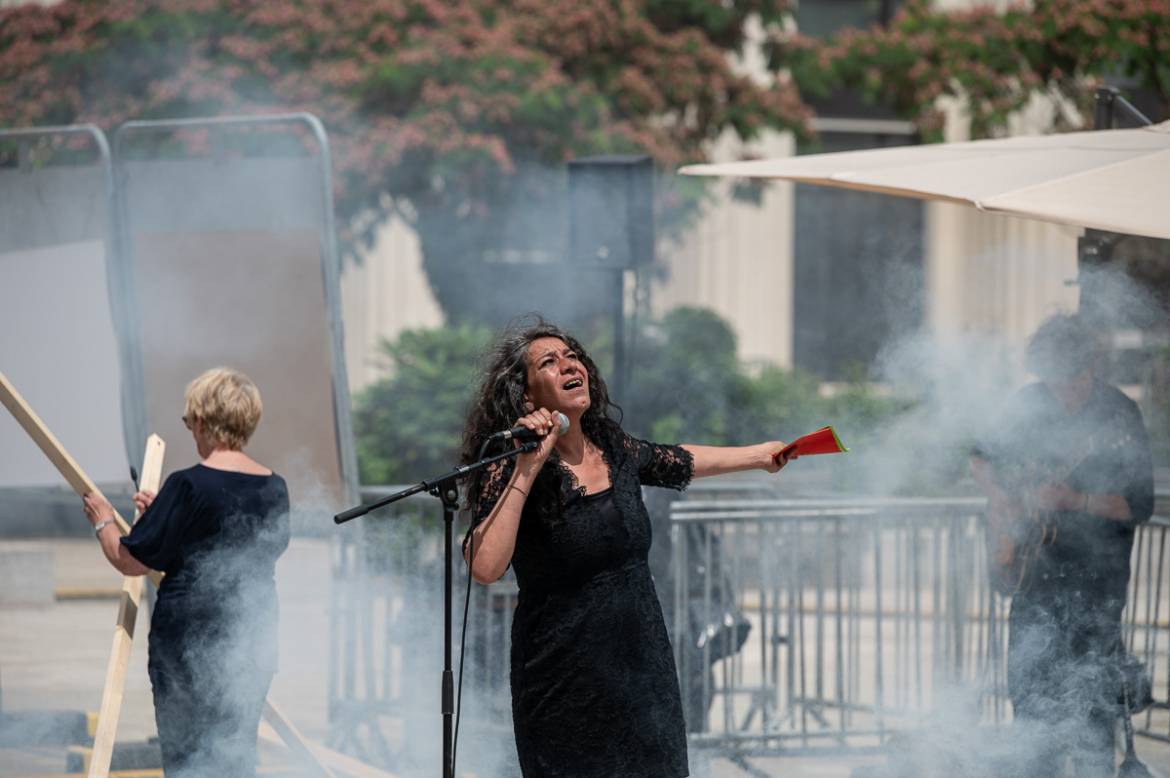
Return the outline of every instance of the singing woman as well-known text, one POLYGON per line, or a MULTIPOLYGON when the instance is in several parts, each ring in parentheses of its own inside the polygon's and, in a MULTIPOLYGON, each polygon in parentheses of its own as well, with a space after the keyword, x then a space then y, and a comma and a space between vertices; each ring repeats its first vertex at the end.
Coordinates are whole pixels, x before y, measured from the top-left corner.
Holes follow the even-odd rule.
POLYGON ((470 462, 487 434, 519 424, 541 435, 539 449, 486 469, 473 488, 472 527, 463 546, 476 581, 494 582, 511 564, 520 588, 512 635, 511 682, 514 729, 521 770, 525 777, 674 778, 688 775, 686 739, 678 681, 669 641, 647 562, 651 539, 650 523, 640 492, 642 484, 684 489, 693 478, 753 469, 777 472, 787 461, 772 457, 784 447, 779 440, 741 448, 654 444, 624 433, 597 366, 576 339, 554 326, 541 322, 504 335, 496 344, 465 427, 464 458, 470 462), (557 413, 568 417, 569 427, 562 435, 557 413))

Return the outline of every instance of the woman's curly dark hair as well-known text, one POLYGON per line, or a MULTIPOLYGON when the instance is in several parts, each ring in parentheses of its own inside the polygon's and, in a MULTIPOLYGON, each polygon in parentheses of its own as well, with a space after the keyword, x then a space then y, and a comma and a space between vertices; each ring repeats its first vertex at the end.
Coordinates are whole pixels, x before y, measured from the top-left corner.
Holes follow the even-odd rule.
POLYGON ((620 424, 622 410, 609 399, 607 387, 596 365, 578 340, 561 329, 539 317, 532 317, 512 324, 505 330, 485 356, 484 376, 470 408, 464 430, 461 458, 464 463, 474 462, 483 441, 494 432, 510 428, 520 416, 526 415, 523 396, 527 388, 527 352, 531 343, 538 339, 548 337, 560 339, 574 351, 587 373, 591 405, 581 418, 581 426, 587 437, 596 442, 602 440, 605 434, 620 424))

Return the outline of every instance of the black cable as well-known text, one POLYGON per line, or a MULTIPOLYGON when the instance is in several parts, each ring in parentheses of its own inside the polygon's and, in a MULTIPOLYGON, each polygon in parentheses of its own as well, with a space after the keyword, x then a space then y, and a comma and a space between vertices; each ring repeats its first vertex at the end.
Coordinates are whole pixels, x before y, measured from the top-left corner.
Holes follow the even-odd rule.
MULTIPOLYGON (((459 669, 456 696, 456 710, 451 759, 451 774, 455 775, 455 768, 459 730, 462 708, 462 687, 469 607, 472 584, 472 574, 475 551, 474 536, 470 536, 470 542, 467 562, 468 568, 468 575, 462 623, 460 646, 459 669)), ((479 489, 475 489, 469 501, 472 522, 478 510, 479 489)), ((475 461, 483 459, 487 449, 492 442, 489 438, 483 442, 475 461)), ((473 525, 468 532, 475 530, 473 525)))

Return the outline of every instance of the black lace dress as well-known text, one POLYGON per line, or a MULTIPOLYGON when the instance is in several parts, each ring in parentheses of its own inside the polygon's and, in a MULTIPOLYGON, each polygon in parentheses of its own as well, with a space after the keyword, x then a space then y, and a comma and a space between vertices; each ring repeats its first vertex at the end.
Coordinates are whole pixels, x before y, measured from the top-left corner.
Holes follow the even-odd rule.
MULTIPOLYGON (((647 561, 651 540, 650 521, 641 497, 641 484, 683 489, 694 472, 692 456, 682 448, 652 444, 630 437, 614 426, 594 436, 608 465, 611 488, 590 495, 577 487, 570 471, 552 455, 534 483, 523 512, 512 562, 520 589, 512 631, 511 682, 514 731, 523 776, 589 778, 677 778, 688 774, 685 730, 675 663, 647 561)), ((476 520, 486 518, 508 482, 512 463, 488 471, 481 486, 476 520)))

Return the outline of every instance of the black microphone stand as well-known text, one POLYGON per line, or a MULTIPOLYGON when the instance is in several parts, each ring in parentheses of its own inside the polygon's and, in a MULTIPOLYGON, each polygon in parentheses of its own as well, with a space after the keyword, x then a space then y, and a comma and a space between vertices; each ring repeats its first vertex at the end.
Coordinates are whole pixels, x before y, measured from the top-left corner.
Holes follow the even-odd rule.
POLYGON ((442 778, 454 778, 453 745, 454 685, 452 667, 453 525, 458 503, 457 481, 492 463, 537 449, 539 442, 529 441, 496 455, 490 456, 473 463, 460 466, 437 478, 423 481, 406 489, 371 503, 352 508, 334 516, 335 524, 342 524, 384 506, 425 491, 439 498, 442 503, 445 529, 444 552, 444 661, 441 683, 441 712, 443 723, 442 778))

